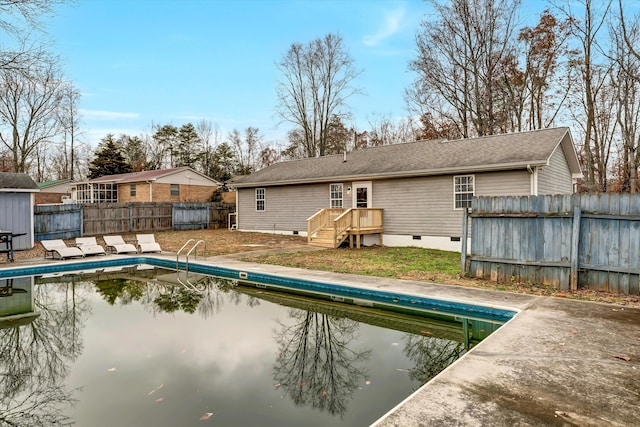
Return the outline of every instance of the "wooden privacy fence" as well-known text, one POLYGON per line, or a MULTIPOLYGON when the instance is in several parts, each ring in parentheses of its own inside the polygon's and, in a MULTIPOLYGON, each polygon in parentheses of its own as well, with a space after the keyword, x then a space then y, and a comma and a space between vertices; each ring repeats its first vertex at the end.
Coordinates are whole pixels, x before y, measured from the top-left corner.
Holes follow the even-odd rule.
POLYGON ((82 206, 74 204, 64 204, 60 205, 34 205, 34 240, 61 239, 68 239, 80 236, 82 235, 82 206))
POLYGON ((178 230, 201 229, 208 228, 209 216, 209 208, 208 204, 196 203, 173 203, 173 214, 172 218, 173 222, 173 229, 178 230))
POLYGON ((463 239, 462 265, 472 276, 500 281, 518 280, 551 285, 559 289, 570 290, 580 288, 629 294, 640 294, 639 284, 640 270, 640 194, 597 194, 517 197, 478 197, 473 199, 471 212, 464 215, 463 233, 468 230, 468 222, 471 218, 471 245, 470 256, 466 254, 466 235, 463 239))
POLYGON ((100 204, 71 204, 35 205, 34 216, 35 240, 56 239, 69 239, 86 235, 124 234, 144 231, 177 230, 199 229, 213 227, 217 228, 226 224, 229 212, 235 211, 235 205, 222 203, 104 203, 100 204))
POLYGON ((226 203, 221 201, 219 202, 215 202, 209 203, 210 208, 209 211, 209 224, 210 228, 229 228, 229 213, 235 213, 236 209, 235 203, 226 203))
POLYGON ((83 235, 119 234, 132 232, 162 230, 172 230, 172 203, 108 203, 106 204, 83 204, 83 235))

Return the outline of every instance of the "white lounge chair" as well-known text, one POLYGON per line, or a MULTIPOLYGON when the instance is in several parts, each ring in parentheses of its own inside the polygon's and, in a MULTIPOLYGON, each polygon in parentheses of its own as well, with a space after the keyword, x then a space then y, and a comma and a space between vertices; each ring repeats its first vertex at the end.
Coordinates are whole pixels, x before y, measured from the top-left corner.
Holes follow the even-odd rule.
POLYGON ((106 251, 102 246, 98 244, 95 237, 79 237, 75 239, 76 246, 82 251, 85 256, 90 255, 106 255, 106 251))
POLYGON ((136 235, 138 251, 141 253, 150 252, 161 252, 161 248, 159 244, 155 240, 154 234, 138 234, 136 235))
POLYGON ((77 257, 84 257, 83 252, 79 248, 75 247, 71 247, 67 246, 63 240, 59 239, 52 240, 43 240, 39 243, 41 243, 45 251, 45 259, 50 255, 52 259, 56 258, 56 254, 58 259, 77 257))
POLYGON ((102 236, 105 242, 106 248, 108 252, 113 252, 117 254, 128 253, 137 253, 136 247, 132 244, 126 243, 120 235, 115 235, 113 236, 102 236))

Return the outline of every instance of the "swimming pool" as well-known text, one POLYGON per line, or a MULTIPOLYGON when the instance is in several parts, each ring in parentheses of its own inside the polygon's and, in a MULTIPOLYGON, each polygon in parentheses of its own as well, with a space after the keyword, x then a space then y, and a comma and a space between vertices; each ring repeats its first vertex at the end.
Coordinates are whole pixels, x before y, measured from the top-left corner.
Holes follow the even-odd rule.
MULTIPOLYGON (((453 305, 457 309, 473 315, 463 322, 472 330, 455 329, 438 315, 436 320, 406 316, 403 312, 421 310, 445 314, 437 302, 375 292, 370 296, 361 289, 348 289, 321 283, 296 281, 291 294, 273 294, 264 288, 289 286, 289 279, 262 275, 268 283, 255 284, 256 277, 246 272, 215 268, 216 275, 231 279, 197 290, 209 293, 208 303, 202 306, 194 292, 184 292, 185 276, 171 286, 172 292, 158 293, 162 283, 153 278, 144 286, 115 285, 99 277, 106 270, 131 269, 132 257, 85 263, 52 264, 35 270, 45 283, 35 286, 55 308, 38 307, 42 314, 36 321, 46 324, 47 350, 39 351, 36 366, 47 367, 49 373, 68 378, 65 388, 73 392, 65 395, 60 387, 48 391, 48 396, 71 400, 76 396, 92 396, 89 410, 83 397, 72 415, 79 425, 112 425, 117 414, 117 425, 200 425, 209 421, 221 425, 364 425, 372 422, 432 376, 452 360, 480 338, 476 334, 488 334, 501 321, 479 318, 478 312, 488 309, 453 305), (380 313, 374 306, 403 301, 394 312, 380 313), (65 346, 57 337, 85 336, 84 340, 65 346), (68 271, 76 272, 73 282, 57 275, 68 271), (323 301, 302 298, 300 294, 316 293, 323 301), (241 407, 234 403, 239 393, 248 395, 241 407), (361 363, 376 358, 379 371, 361 363), (74 363, 72 369, 60 362, 63 355, 74 363), (96 357, 107 354, 112 359, 95 364, 96 357), (48 313, 64 313, 71 306, 73 315, 52 316, 48 313), (276 324, 267 324, 265 317, 279 319, 276 324), (210 363, 221 355, 226 362, 210 363), (87 278, 100 283, 87 286, 87 278), (241 317, 226 319, 229 312, 241 317)), ((30 267, 10 271, 15 281, 35 271, 30 267)), ((191 264, 189 269, 211 272, 210 266, 191 264)), ((176 264, 162 259, 143 259, 150 264, 176 264)), ((492 312, 493 318, 505 313, 492 312)))

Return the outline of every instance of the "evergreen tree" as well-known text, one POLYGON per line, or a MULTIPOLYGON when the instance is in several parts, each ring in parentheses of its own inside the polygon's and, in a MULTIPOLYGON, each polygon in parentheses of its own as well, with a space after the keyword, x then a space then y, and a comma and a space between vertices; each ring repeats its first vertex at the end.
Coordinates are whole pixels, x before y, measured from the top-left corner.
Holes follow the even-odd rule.
POLYGON ((132 168, 126 161, 119 147, 114 139, 114 134, 109 134, 104 138, 103 138, 98 146, 95 156, 89 166, 89 171, 88 178, 92 179, 107 175, 111 175, 132 172, 132 168))
POLYGON ((236 174, 238 163, 235 155, 231 147, 226 142, 219 145, 213 153, 213 166, 211 169, 211 176, 215 179, 223 183, 227 181, 236 174))
POLYGON ((133 172, 137 172, 147 170, 154 170, 154 164, 148 160, 148 151, 144 140, 137 136, 133 136, 121 134, 116 141, 116 144, 121 148, 121 152, 125 160, 131 167, 133 172))
POLYGON ((160 127, 155 127, 155 132, 152 137, 156 144, 156 158, 154 159, 155 167, 158 169, 171 168, 176 167, 175 156, 179 142, 178 137, 179 132, 178 128, 172 125, 165 125, 160 127))
POLYGON ((203 158, 202 142, 195 128, 191 123, 187 123, 180 128, 177 137, 178 143, 174 150, 175 156, 175 166, 188 166, 195 169, 196 167, 196 163, 203 158))

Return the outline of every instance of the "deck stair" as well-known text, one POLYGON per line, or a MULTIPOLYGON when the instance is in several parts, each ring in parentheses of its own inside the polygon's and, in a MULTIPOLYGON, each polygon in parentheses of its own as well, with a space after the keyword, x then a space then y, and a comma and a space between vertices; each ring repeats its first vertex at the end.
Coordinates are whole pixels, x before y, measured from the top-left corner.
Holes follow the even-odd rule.
POLYGON ((331 248, 338 248, 349 237, 350 247, 353 247, 353 238, 356 237, 356 242, 358 249, 360 246, 360 236, 366 234, 379 234, 383 232, 382 223, 382 209, 362 208, 340 209, 330 208, 320 210, 307 220, 308 229, 307 232, 307 243, 312 246, 331 248))

